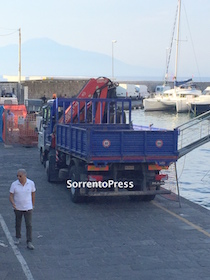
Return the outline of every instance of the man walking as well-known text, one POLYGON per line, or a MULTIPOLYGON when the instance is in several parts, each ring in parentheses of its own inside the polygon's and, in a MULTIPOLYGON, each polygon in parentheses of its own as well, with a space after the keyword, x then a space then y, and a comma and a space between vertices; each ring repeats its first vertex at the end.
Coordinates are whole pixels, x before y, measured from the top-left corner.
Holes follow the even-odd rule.
POLYGON ((36 190, 35 185, 33 181, 27 178, 27 174, 25 169, 19 169, 17 173, 17 177, 18 179, 11 184, 10 190, 10 194, 9 199, 14 209, 15 215, 16 240, 15 244, 17 245, 20 243, 21 239, 21 230, 22 216, 24 216, 26 228, 27 246, 27 248, 33 250, 34 248, 33 244, 32 243, 32 211, 34 207, 35 203, 35 192, 36 190))

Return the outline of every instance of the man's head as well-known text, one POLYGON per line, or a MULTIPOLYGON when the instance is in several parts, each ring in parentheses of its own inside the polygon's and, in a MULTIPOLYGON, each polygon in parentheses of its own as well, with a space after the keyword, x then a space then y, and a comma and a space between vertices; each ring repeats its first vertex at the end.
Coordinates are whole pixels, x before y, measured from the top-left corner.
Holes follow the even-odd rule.
POLYGON ((17 177, 20 183, 23 184, 26 182, 27 173, 25 169, 19 169, 17 172, 17 177))

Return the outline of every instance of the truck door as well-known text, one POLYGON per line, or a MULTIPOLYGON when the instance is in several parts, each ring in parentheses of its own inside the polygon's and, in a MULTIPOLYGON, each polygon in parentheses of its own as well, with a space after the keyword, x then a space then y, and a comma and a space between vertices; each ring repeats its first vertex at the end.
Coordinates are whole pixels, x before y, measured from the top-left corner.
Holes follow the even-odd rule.
POLYGON ((38 130, 38 146, 39 150, 42 149, 44 149, 44 133, 43 124, 43 120, 41 120, 38 130))

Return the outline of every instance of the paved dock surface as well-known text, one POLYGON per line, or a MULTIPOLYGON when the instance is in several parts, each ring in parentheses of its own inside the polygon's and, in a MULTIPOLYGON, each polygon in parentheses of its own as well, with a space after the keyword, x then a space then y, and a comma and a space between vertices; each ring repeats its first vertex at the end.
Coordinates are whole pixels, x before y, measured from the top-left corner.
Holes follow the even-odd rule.
POLYGON ((69 191, 63 183, 58 184, 48 183, 44 168, 39 161, 38 148, 16 147, 6 147, 0 142, 0 280, 18 280, 29 279, 42 280, 46 279, 55 280, 71 280, 75 279, 94 280, 112 279, 149 280, 172 280, 176 279, 185 280, 210 280, 210 211, 181 198, 182 209, 177 202, 157 196, 153 202, 131 202, 127 197, 113 198, 97 198, 83 204, 73 204, 70 200, 69 191), (10 185, 16 178, 18 168, 26 168, 29 178, 35 181, 37 189, 36 196, 36 205, 33 215, 33 243, 36 249, 32 252, 26 248, 25 237, 25 225, 22 223, 22 231, 23 235, 22 242, 19 246, 14 245, 13 240, 15 235, 14 222, 14 214, 8 198, 10 185))

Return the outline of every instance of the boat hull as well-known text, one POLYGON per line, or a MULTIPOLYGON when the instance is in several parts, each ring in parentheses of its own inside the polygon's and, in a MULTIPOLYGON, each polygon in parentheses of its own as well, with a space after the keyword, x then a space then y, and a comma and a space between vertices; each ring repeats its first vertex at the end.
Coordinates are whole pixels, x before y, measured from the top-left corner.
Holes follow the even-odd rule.
POLYGON ((147 98, 149 99, 144 99, 143 102, 144 111, 170 111, 174 109, 175 109, 175 103, 168 103, 160 99, 154 98, 147 98))
POLYGON ((191 107, 189 102, 185 99, 179 99, 181 100, 177 100, 176 103, 176 112, 178 113, 182 113, 189 112, 191 107))
POLYGON ((210 95, 202 95, 197 98, 197 99, 192 102, 191 103, 191 111, 196 115, 204 113, 210 110, 210 95))
POLYGON ((191 104, 191 111, 196 115, 198 115, 204 113, 208 111, 210 111, 210 104, 198 104, 194 103, 196 104, 191 104))

